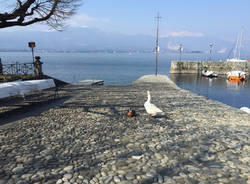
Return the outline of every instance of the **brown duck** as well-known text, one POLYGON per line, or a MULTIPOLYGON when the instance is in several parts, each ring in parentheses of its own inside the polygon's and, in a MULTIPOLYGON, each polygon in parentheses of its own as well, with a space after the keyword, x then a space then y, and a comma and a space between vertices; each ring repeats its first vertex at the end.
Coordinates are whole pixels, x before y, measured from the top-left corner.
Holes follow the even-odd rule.
POLYGON ((136 116, 136 113, 134 109, 133 111, 130 107, 126 114, 128 117, 132 117, 136 116))

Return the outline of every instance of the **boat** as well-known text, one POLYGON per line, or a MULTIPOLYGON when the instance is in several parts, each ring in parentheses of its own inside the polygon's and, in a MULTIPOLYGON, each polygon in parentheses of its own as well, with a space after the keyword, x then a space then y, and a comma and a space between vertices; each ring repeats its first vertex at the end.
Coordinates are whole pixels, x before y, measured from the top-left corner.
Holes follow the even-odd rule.
POLYGON ((232 59, 227 59, 227 62, 247 62, 247 60, 243 60, 238 58, 230 58, 232 59))
POLYGON ((217 74, 212 71, 206 70, 207 69, 203 70, 202 71, 202 76, 207 77, 213 78, 214 77, 218 77, 218 74, 217 74))
POLYGON ((248 76, 245 72, 241 71, 230 71, 232 72, 228 72, 227 75, 228 80, 246 80, 248 76))
POLYGON ((250 114, 250 108, 246 107, 241 107, 240 110, 241 110, 249 114, 250 114))
POLYGON ((238 34, 234 50, 233 52, 234 54, 233 58, 229 58, 228 57, 227 62, 247 62, 247 60, 241 59, 240 58, 240 52, 242 44, 242 39, 243 35, 242 37, 243 33, 243 27, 241 31, 239 34, 238 34))
POLYGON ((245 87, 246 83, 246 80, 226 80, 227 87, 230 87, 231 89, 238 90, 242 88, 240 87, 245 87))

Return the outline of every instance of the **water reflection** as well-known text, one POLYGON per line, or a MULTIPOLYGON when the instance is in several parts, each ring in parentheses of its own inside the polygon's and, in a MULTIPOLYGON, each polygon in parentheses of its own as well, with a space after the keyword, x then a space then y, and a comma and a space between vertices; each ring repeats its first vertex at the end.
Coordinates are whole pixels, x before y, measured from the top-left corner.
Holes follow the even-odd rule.
POLYGON ((228 81, 225 76, 220 76, 217 78, 210 78, 202 77, 201 75, 189 74, 171 74, 170 77, 178 86, 182 88, 204 96, 221 102, 234 107, 239 108, 244 106, 249 107, 250 107, 250 80, 244 81, 228 81))
POLYGON ((232 89, 239 90, 241 90, 239 89, 243 87, 247 88, 247 81, 237 80, 228 80, 226 81, 227 83, 227 87, 232 89))

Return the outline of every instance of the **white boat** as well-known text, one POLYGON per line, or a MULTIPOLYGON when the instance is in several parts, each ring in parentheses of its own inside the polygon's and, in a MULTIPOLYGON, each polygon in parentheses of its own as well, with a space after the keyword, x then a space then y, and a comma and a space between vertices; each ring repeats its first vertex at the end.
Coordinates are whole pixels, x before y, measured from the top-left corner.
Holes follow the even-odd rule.
POLYGON ((214 77, 218 77, 218 74, 217 74, 212 71, 206 70, 202 70, 202 76, 206 77, 210 77, 210 78, 214 77))
POLYGON ((241 110, 249 114, 250 114, 250 108, 246 107, 241 107, 240 110, 241 110))
POLYGON ((227 62, 247 62, 247 60, 236 58, 230 58, 232 59, 227 59, 227 62))
POLYGON ((233 54, 234 52, 234 54, 233 58, 229 58, 228 57, 227 62, 247 62, 247 60, 240 59, 240 52, 242 44, 242 42, 243 28, 239 34, 238 33, 237 39, 234 50, 233 54))
POLYGON ((232 59, 227 59, 227 62, 247 62, 247 60, 244 60, 236 58, 230 58, 232 59))
POLYGON ((242 71, 230 71, 232 72, 228 72, 227 75, 228 80, 246 80, 248 76, 247 73, 246 73, 242 71))

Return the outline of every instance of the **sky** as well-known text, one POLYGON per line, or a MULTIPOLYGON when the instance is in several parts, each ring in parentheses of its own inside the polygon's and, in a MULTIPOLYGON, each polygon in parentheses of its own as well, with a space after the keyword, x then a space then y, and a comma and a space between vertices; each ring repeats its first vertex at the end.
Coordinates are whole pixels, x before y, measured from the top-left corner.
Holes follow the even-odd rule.
POLYGON ((229 40, 234 40, 243 25, 246 35, 249 35, 248 30, 250 30, 250 0, 125 0, 107 0, 103 1, 99 0, 83 0, 83 4, 78 10, 77 15, 72 18, 71 23, 73 23, 76 19, 75 26, 90 27, 94 27, 109 32, 115 32, 134 35, 139 34, 151 35, 155 33, 156 22, 155 18, 158 11, 162 18, 160 21, 160 35, 163 36, 173 35, 178 36, 202 36, 204 35, 229 40))
MULTIPOLYGON (((68 30, 72 27, 90 28, 97 29, 106 33, 114 34, 137 35, 150 35, 155 36, 156 32, 156 18, 158 11, 162 18, 160 19, 159 32, 160 37, 165 37, 172 36, 180 39, 184 37, 204 37, 217 38, 232 42, 236 40, 237 35, 243 26, 244 28, 244 39, 250 41, 250 0, 82 0, 82 4, 78 9, 76 15, 67 20, 68 30)), ((31 30, 35 31, 48 30, 48 27, 38 24, 30 26, 6 28, 0 31, 10 31, 31 30)))

